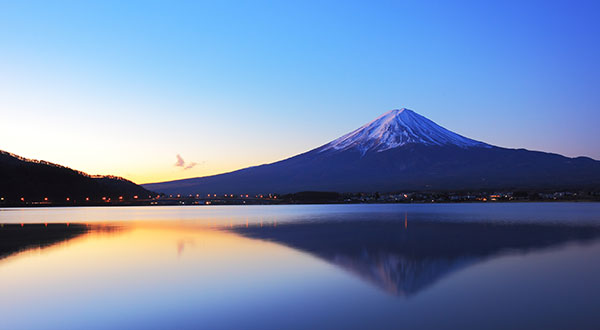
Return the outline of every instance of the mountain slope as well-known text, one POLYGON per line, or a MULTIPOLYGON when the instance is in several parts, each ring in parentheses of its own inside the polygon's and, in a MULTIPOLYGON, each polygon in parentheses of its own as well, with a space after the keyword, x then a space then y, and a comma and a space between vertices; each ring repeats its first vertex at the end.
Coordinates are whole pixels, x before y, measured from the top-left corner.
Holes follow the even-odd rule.
POLYGON ((319 151, 336 150, 338 151, 354 149, 359 151, 364 154, 369 151, 375 151, 379 152, 411 144, 418 144, 432 146, 455 146, 463 148, 476 147, 491 147, 487 144, 464 137, 448 130, 409 109, 396 109, 386 113, 369 123, 352 132, 333 141, 318 149, 319 151))
POLYGON ((501 148, 467 138, 447 130, 410 110, 403 109, 390 111, 366 125, 325 145, 302 154, 275 163, 252 167, 220 175, 144 185, 148 189, 168 193, 196 194, 215 193, 286 193, 307 190, 317 190, 347 192, 399 191, 501 189, 565 189, 600 188, 600 162, 585 157, 569 158, 555 154, 516 149, 501 148))
POLYGON ((4 202, 16 202, 22 198, 26 201, 43 201, 45 197, 50 201, 65 201, 67 197, 71 201, 81 201, 88 197, 93 201, 97 201, 104 197, 115 199, 121 196, 125 199, 131 199, 134 195, 149 196, 151 192, 132 182, 119 177, 109 176, 92 176, 85 173, 52 163, 27 159, 4 151, 0 151, 0 197, 4 198, 4 202))

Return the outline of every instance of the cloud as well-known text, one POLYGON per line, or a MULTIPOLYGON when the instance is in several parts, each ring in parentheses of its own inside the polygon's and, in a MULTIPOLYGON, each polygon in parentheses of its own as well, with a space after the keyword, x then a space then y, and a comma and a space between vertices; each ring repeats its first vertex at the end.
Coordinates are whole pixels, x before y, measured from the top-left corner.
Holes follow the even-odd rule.
POLYGON ((188 163, 185 167, 184 165, 184 169, 190 169, 197 165, 199 163, 193 162, 192 163, 188 163))
POLYGON ((176 167, 183 167, 185 166, 185 162, 181 156, 179 155, 181 154, 178 154, 176 155, 177 161, 175 164, 176 167))
POLYGON ((178 167, 182 167, 185 170, 191 169, 197 165, 199 164, 195 162, 186 163, 179 153, 176 156, 177 160, 174 166, 178 167))

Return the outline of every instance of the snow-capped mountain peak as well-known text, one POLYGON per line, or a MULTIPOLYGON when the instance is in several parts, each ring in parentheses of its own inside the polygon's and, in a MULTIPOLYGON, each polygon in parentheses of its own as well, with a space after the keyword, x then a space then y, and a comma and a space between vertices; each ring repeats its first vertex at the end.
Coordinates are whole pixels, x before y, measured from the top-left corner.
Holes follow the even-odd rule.
POLYGON ((442 146, 446 145, 455 146, 463 148, 480 147, 491 147, 485 143, 470 139, 450 131, 438 125, 432 121, 420 115, 409 109, 402 108, 389 111, 367 124, 350 133, 343 136, 321 147, 319 151, 358 149, 363 155, 369 151, 373 151, 380 152, 410 144, 418 144, 436 146, 442 146))

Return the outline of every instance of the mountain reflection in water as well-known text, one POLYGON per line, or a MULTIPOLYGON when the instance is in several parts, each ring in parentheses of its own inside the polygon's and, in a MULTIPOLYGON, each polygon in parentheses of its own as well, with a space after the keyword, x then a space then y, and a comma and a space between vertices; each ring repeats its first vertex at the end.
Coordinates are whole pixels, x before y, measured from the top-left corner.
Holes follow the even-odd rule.
POLYGON ((403 222, 360 221, 339 222, 334 222, 281 224, 276 226, 261 226, 253 225, 236 227, 229 229, 246 237, 271 241, 314 255, 340 267, 374 284, 389 293, 400 296, 410 296, 418 293, 452 272, 484 260, 508 254, 521 254, 553 247, 572 242, 587 242, 600 238, 600 228, 582 225, 574 226, 534 224, 504 224, 431 222, 421 221, 408 223, 403 222))

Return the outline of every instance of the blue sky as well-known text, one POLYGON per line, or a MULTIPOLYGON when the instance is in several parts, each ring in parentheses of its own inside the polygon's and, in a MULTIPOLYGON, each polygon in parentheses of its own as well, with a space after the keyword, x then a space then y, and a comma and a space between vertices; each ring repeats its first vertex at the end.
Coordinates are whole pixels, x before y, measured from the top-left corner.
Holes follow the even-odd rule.
POLYGON ((92 173, 121 175, 140 183, 214 174, 281 159, 314 148, 356 128, 391 109, 407 107, 460 134, 496 145, 556 152, 570 156, 586 155, 600 160, 600 60, 600 4, 592 1, 438 2, 262 1, 258 2, 90 1, 0 1, 0 148, 24 156, 52 161, 92 173), (195 167, 188 169, 174 166, 177 154, 195 167))

